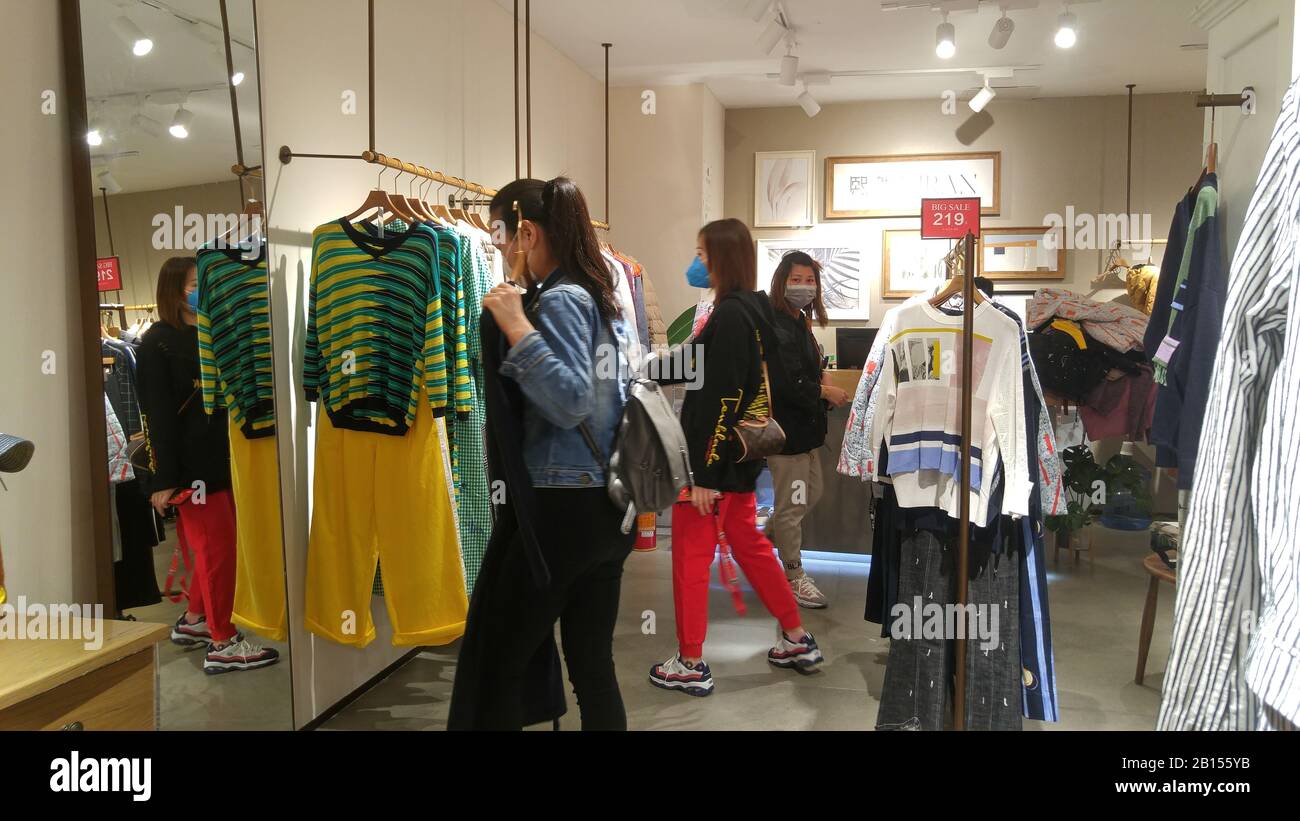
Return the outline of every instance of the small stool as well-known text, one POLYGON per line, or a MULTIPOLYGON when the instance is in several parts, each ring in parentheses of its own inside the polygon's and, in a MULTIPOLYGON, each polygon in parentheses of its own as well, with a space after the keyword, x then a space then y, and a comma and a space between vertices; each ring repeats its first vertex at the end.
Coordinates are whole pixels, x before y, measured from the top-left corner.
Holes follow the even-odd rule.
POLYGON ((1163 581, 1175 585, 1175 572, 1166 566, 1159 556, 1153 554, 1146 557, 1143 563, 1144 568, 1150 576, 1148 590, 1141 623, 1135 683, 1142 685, 1153 631, 1158 599, 1159 584, 1163 581))

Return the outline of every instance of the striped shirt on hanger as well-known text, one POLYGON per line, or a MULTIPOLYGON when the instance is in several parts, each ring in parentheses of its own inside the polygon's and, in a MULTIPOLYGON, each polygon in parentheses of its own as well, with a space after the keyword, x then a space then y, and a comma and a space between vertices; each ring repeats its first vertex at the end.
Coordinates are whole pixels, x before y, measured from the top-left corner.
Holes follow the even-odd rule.
POLYGON ((424 225, 414 225, 401 232, 386 232, 383 238, 368 235, 362 227, 339 219, 314 230, 306 348, 304 358, 304 388, 307 401, 322 401, 335 427, 401 436, 414 422, 419 401, 428 401, 435 416, 445 415, 449 394, 443 312, 439 287, 437 234, 424 225))
POLYGON ((231 419, 249 439, 271 436, 275 433, 274 390, 269 312, 269 292, 264 243, 259 243, 257 259, 247 259, 243 248, 201 248, 197 253, 197 285, 198 295, 197 322, 202 394, 205 410, 210 414, 220 407, 228 408, 231 419))
POLYGON ((1157 726, 1161 729, 1251 729, 1300 722, 1300 507, 1295 499, 1300 491, 1300 298, 1300 92, 1294 83, 1287 94, 1247 213, 1243 232, 1232 262, 1223 326, 1216 358, 1203 430, 1179 565, 1172 647, 1157 726))

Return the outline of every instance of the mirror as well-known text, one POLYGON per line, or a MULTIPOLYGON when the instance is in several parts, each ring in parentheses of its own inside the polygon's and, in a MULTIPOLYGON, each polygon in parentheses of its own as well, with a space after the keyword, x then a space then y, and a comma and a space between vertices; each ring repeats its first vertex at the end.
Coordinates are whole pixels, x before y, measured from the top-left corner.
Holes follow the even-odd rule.
POLYGON ((116 618, 171 625, 171 642, 159 644, 159 727, 163 729, 285 729, 293 726, 268 293, 261 206, 261 118, 253 0, 80 0, 101 316, 100 333, 108 439, 116 618))

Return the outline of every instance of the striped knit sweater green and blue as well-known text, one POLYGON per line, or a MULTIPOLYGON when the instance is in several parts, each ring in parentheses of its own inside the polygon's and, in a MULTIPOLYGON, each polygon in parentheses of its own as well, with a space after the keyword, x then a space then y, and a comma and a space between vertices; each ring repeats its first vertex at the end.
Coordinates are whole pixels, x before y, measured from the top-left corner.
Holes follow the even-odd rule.
POLYGON ((401 436, 413 425, 419 401, 427 401, 435 416, 445 415, 449 397, 447 348, 440 280, 439 236, 431 227, 419 224, 376 236, 373 228, 340 220, 320 226, 314 231, 306 347, 304 362, 306 399, 323 403, 335 427, 401 436))
POLYGON ((197 324, 202 396, 205 410, 210 414, 223 407, 227 409, 231 419, 248 439, 271 436, 275 434, 274 393, 269 305, 269 287, 265 257, 265 244, 260 244, 256 258, 248 258, 244 249, 204 247, 197 252, 197 324))

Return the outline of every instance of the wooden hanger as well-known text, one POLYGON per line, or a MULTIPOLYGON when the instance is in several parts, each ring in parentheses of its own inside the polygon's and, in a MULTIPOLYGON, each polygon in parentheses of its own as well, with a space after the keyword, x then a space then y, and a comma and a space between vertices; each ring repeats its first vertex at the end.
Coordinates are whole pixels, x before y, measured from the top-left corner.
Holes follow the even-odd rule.
MULTIPOLYGON (((962 252, 964 241, 958 241, 943 261, 954 274, 940 291, 928 300, 933 307, 940 306, 958 294, 964 295, 965 282, 964 259, 962 252)), ((975 304, 981 304, 987 300, 977 286, 973 289, 975 304)))
POLYGON ((381 188, 381 182, 385 167, 381 166, 377 183, 375 188, 369 191, 363 203, 355 210, 342 219, 350 223, 372 210, 376 210, 375 219, 376 224, 382 227, 385 221, 384 217, 388 214, 399 214, 387 191, 381 188))
POLYGON ((455 221, 447 206, 443 205, 441 201, 441 190, 445 187, 445 183, 439 183, 438 191, 435 195, 435 202, 431 204, 431 212, 442 222, 450 226, 455 221))
MULTIPOLYGON (((415 183, 417 178, 414 174, 407 193, 404 199, 405 203, 418 220, 424 222, 429 222, 433 221, 432 215, 428 211, 425 204, 419 196, 414 191, 415 183)), ((422 167, 417 166, 417 170, 423 170, 422 167)))

